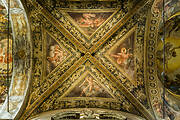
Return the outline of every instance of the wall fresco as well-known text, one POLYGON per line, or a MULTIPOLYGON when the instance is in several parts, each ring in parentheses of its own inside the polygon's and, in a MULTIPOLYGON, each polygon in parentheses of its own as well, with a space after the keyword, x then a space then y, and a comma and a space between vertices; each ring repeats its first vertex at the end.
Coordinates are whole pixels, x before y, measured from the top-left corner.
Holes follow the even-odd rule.
MULTIPOLYGON (((166 19, 167 19, 178 12, 179 12, 180 8, 180 1, 178 0, 166 0, 164 1, 165 3, 165 8, 164 6, 165 15, 166 19)), ((155 12, 159 12, 162 11, 163 6, 163 0, 156 0, 154 3, 152 8, 153 8, 155 12)))
POLYGON ((162 28, 160 29, 158 41, 157 51, 156 56, 157 54, 157 69, 158 67, 157 75, 161 83, 160 85, 162 89, 161 88, 161 93, 162 101, 165 103, 159 103, 158 107, 156 109, 159 111, 158 114, 161 117, 159 118, 163 118, 163 112, 165 112, 165 119, 176 120, 178 120, 180 117, 180 101, 179 103, 180 97, 180 89, 179 91, 180 85, 180 66, 179 62, 180 58, 180 26, 179 28, 180 21, 179 16, 175 16, 166 22, 165 27, 166 32, 165 37, 165 74, 162 74, 163 70, 163 53, 164 55, 163 45, 164 45, 161 39, 162 39, 163 32, 162 34, 162 28), (163 93, 163 84, 166 87, 164 95, 163 93))
POLYGON ((8 39, 2 39, 0 42, 0 72, 1 74, 6 73, 7 73, 7 64, 9 64, 9 67, 10 71, 8 72, 11 72, 12 66, 12 41, 10 38, 9 43, 9 53, 7 53, 8 41, 8 39), (8 61, 7 59, 8 57, 8 61))
POLYGON ((150 84, 149 88, 149 96, 154 112, 156 119, 161 120, 179 120, 180 116, 179 101, 180 100, 179 93, 179 81, 178 77, 179 71, 179 50, 180 46, 179 42, 180 38, 179 29, 179 18, 176 13, 179 11, 174 11, 175 6, 178 6, 179 1, 175 0, 165 0, 165 23, 162 22, 162 15, 161 17, 162 11, 162 0, 159 0, 155 1, 152 7, 151 19, 149 24, 150 28, 149 33, 149 42, 147 45, 147 55, 147 62, 147 66, 149 70, 147 73, 148 77, 147 78, 150 84), (163 62, 164 52, 165 52, 165 75, 163 72, 163 62), (159 8, 155 9, 154 6, 158 3, 159 8), (165 34, 163 33, 164 27, 163 25, 165 25, 165 34), (165 44, 163 44, 163 39, 165 36, 165 44), (153 58, 154 54, 156 57, 156 59, 153 58), (156 32, 155 33, 154 36, 152 31, 156 32), (154 30, 151 30, 151 28, 154 28, 154 30), (165 51, 163 49, 164 46, 165 50, 165 51), (152 69, 157 69, 157 72, 156 70, 152 69), (155 48, 153 47, 156 46, 155 48))

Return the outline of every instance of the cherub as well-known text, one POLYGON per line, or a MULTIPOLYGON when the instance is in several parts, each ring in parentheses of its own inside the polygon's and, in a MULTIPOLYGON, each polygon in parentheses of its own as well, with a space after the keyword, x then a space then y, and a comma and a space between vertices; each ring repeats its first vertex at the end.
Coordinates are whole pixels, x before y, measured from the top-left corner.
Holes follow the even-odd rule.
POLYGON ((58 45, 53 45, 55 46, 51 46, 50 49, 50 57, 47 57, 48 60, 52 62, 55 66, 61 62, 62 62, 65 55, 65 52, 64 54, 63 49, 62 51, 58 45))
MULTIPOLYGON (((112 54, 111 56, 115 58, 117 58, 117 63, 120 65, 125 64, 126 66, 127 62, 127 59, 131 56, 133 55, 129 53, 128 53, 126 49, 127 48, 122 47, 124 48, 121 48, 121 52, 119 53, 117 53, 117 55, 112 54)), ((130 50, 129 48, 128 51, 130 50)))
POLYGON ((81 27, 89 27, 94 28, 98 27, 105 21, 102 16, 98 17, 97 18, 96 14, 88 13, 84 13, 82 19, 81 17, 79 21, 78 19, 78 23, 79 23, 81 27))
POLYGON ((88 76, 90 77, 86 77, 85 80, 79 87, 83 87, 81 86, 85 85, 86 81, 88 84, 83 90, 80 95, 81 96, 84 94, 82 93, 86 94, 87 90, 90 94, 91 93, 93 88, 97 91, 99 90, 99 86, 96 85, 96 82, 92 77, 88 76))
POLYGON ((97 16, 94 14, 88 13, 84 13, 82 18, 79 18, 81 19, 77 22, 79 23, 81 27, 92 27, 93 29, 94 25, 93 22, 94 20, 93 19, 97 16))

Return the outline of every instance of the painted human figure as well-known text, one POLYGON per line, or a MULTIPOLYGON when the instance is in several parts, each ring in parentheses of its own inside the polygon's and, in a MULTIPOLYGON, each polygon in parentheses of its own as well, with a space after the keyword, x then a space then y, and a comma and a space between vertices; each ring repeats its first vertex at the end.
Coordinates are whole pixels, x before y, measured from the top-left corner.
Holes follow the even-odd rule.
POLYGON ((126 49, 127 48, 122 47, 124 48, 121 48, 121 52, 119 53, 117 53, 117 55, 112 54, 111 56, 115 58, 117 58, 117 63, 120 65, 124 64, 125 66, 127 63, 127 61, 130 56, 132 56, 132 54, 128 53, 126 49))
POLYGON ((153 104, 153 106, 156 110, 157 114, 161 119, 163 117, 162 114, 163 113, 162 108, 162 104, 156 101, 155 100, 155 104, 153 104))
MULTIPOLYGON (((5 63, 5 64, 13 62, 12 61, 12 55, 10 50, 9 52, 11 53, 7 53, 7 47, 6 49, 7 45, 3 43, 0 43, 0 63, 5 63), (4 46, 4 47, 3 48, 3 46, 4 46)), ((5 40, 5 42, 6 42, 6 41, 5 40)))
POLYGON ((0 63, 3 63, 3 58, 4 60, 3 53, 3 48, 1 43, 0 45, 0 63))
POLYGON ((46 58, 56 66, 61 62, 62 62, 65 55, 63 51, 58 45, 53 45, 55 46, 51 46, 50 49, 50 57, 48 57, 46 58))
MULTIPOLYGON (((83 90, 80 95, 81 96, 83 96, 83 94, 89 93, 90 95, 93 89, 94 88, 97 92, 99 90, 99 86, 97 85, 96 84, 96 83, 93 78, 89 76, 90 77, 86 77, 85 80, 79 87, 83 87, 81 86, 85 85, 86 81, 88 84, 83 90)), ((88 95, 89 94, 85 95, 88 96, 88 95)))
POLYGON ((88 13, 84 13, 82 17, 78 20, 77 21, 80 25, 82 27, 88 27, 95 28, 100 26, 104 21, 105 20, 101 17, 97 17, 96 14, 88 13))

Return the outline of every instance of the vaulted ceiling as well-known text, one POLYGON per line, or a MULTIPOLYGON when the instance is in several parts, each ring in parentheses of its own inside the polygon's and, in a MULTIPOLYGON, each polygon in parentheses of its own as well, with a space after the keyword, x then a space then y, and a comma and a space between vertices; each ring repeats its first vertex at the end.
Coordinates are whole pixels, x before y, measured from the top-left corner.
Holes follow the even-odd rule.
POLYGON ((137 115, 143 118, 151 120, 155 119, 153 111, 156 110, 156 105, 153 109, 152 106, 160 101, 160 98, 157 77, 153 71, 156 69, 154 55, 155 55, 154 46, 156 41, 159 22, 159 14, 150 11, 154 1, 148 0, 128 0, 118 1, 114 0, 90 1, 82 1, 70 0, 66 1, 42 0, 22 0, 23 3, 27 12, 31 30, 31 37, 33 45, 32 64, 32 76, 31 85, 28 102, 22 114, 18 116, 21 120, 27 119, 42 113, 55 110, 63 110, 78 108, 90 108, 112 110, 121 111, 137 115))

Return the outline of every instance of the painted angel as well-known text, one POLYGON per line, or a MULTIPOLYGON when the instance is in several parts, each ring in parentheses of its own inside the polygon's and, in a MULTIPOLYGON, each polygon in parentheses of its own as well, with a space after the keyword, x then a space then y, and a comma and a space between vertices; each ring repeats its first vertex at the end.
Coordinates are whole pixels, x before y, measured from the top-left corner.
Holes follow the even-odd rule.
POLYGON ((57 45, 53 45, 55 46, 51 46, 50 49, 50 55, 48 56, 51 56, 46 58, 56 66, 61 62, 62 62, 65 56, 65 54, 61 48, 57 45))
MULTIPOLYGON (((115 58, 117 58, 117 64, 122 65, 124 64, 125 66, 127 63, 127 61, 130 56, 132 56, 132 54, 128 53, 126 49, 127 48, 122 47, 124 48, 121 48, 121 52, 119 53, 117 53, 117 55, 112 54, 111 56, 115 58)), ((128 51, 129 51, 129 50, 128 49, 128 51)))
MULTIPOLYGON (((93 89, 94 88, 97 92, 99 90, 99 86, 97 84, 96 86, 96 81, 93 81, 95 80, 91 77, 86 77, 84 82, 78 87, 80 87, 84 86, 87 81, 88 84, 83 90, 80 95, 81 96, 84 94, 89 93, 90 95, 93 89)), ((88 96, 88 95, 87 94, 87 96, 88 96)))

